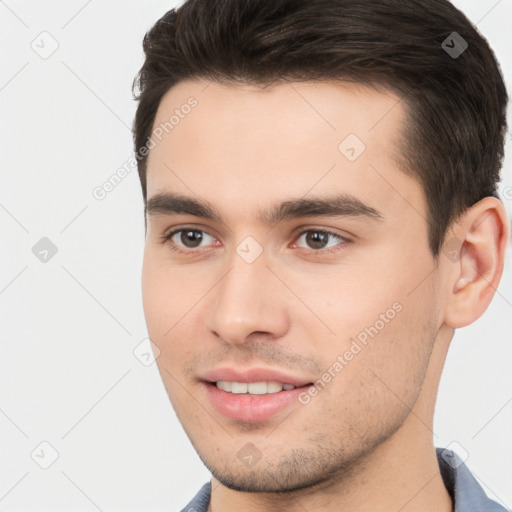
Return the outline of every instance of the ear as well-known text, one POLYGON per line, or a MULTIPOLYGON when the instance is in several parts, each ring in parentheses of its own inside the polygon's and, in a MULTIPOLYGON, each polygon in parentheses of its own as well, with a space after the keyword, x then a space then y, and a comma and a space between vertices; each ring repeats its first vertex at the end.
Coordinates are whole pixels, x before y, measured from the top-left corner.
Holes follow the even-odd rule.
POLYGON ((510 233, 510 227, 505 209, 501 201, 494 197, 486 197, 463 213, 448 234, 443 245, 442 251, 447 258, 444 263, 449 266, 446 294, 447 298, 444 323, 455 329, 471 324, 483 314, 489 305, 496 291, 503 272, 506 248, 510 233))

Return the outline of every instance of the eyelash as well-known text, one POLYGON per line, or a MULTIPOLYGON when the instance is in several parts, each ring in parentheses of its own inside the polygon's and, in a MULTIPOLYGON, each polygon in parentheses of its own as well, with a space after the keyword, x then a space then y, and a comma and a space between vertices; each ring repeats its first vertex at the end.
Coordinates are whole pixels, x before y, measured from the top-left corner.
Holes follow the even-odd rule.
MULTIPOLYGON (((294 244, 305 234, 310 233, 320 233, 339 239, 340 243, 335 246, 335 248, 309 249, 298 248, 309 254, 317 254, 322 255, 326 253, 334 254, 352 241, 336 233, 325 229, 307 229, 300 232, 296 238, 294 244)), ((161 237, 163 244, 169 245, 169 249, 174 252, 182 254, 192 254, 205 248, 193 248, 185 250, 178 248, 175 243, 172 242, 172 239, 175 235, 185 231, 190 231, 202 233, 214 237, 203 230, 194 228, 182 227, 172 231, 168 234, 161 237)))

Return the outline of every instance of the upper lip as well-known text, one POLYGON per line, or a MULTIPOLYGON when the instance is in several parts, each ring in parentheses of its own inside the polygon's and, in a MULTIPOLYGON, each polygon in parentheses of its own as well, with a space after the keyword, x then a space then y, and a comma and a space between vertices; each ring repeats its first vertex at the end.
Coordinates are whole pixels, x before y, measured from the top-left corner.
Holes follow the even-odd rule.
POLYGON ((244 383, 267 382, 278 382, 284 384, 290 384, 296 387, 300 387, 312 383, 312 381, 307 379, 287 374, 278 370, 252 367, 254 368, 239 369, 232 367, 221 367, 204 372, 200 375, 200 379, 204 381, 213 382, 223 381, 244 383))

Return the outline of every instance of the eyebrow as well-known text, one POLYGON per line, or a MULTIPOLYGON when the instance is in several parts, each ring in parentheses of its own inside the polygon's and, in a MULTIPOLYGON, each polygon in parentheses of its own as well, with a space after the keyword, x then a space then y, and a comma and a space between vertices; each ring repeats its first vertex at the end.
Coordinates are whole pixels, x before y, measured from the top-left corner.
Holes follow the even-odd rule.
MULTIPOLYGON (((269 225, 282 221, 306 217, 328 216, 339 217, 364 217, 379 221, 384 219, 383 214, 354 196, 344 193, 335 195, 315 197, 307 199, 302 198, 287 200, 268 209, 260 212, 259 219, 269 225)), ((185 214, 223 223, 221 215, 209 202, 173 193, 157 193, 148 200, 144 210, 145 215, 151 216, 185 214)))

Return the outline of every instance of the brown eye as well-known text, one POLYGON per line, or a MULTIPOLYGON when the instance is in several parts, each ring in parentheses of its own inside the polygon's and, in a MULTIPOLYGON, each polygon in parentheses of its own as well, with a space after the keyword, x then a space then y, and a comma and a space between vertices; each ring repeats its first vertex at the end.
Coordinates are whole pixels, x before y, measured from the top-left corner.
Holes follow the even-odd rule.
POLYGON ((211 235, 204 231, 199 229, 185 228, 177 229, 162 237, 163 243, 168 244, 171 249, 178 252, 192 252, 196 249, 201 249, 210 246, 217 246, 218 244, 217 240, 211 235))
POLYGON ((194 248, 198 247, 203 239, 203 235, 201 231, 195 230, 181 230, 180 240, 183 245, 188 248, 194 248))
POLYGON ((322 230, 307 230, 302 232, 298 238, 296 243, 299 247, 317 252, 330 251, 336 250, 337 246, 342 246, 348 243, 350 241, 335 233, 322 230))
POLYGON ((310 248, 315 249, 322 249, 328 244, 329 235, 325 233, 316 231, 311 231, 306 234, 305 239, 310 248))

